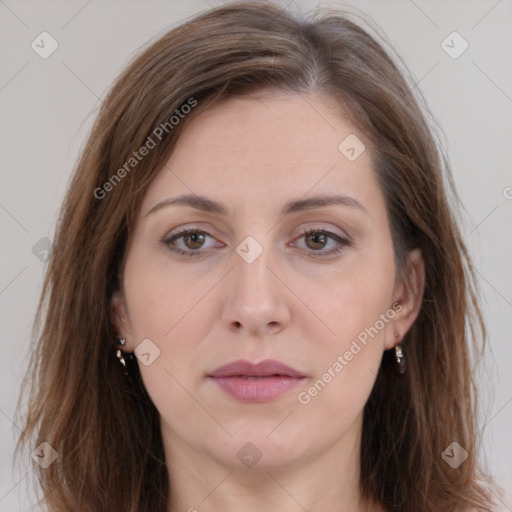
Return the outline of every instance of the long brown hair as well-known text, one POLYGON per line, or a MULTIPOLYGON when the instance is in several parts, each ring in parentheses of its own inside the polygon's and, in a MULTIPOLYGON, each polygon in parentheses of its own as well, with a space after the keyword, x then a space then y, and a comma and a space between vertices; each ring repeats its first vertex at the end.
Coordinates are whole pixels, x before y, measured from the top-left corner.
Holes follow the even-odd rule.
POLYGON ((478 305, 473 268, 460 232, 452 200, 458 205, 447 160, 429 125, 423 100, 377 39, 340 11, 324 8, 309 17, 294 14, 268 2, 235 2, 204 12, 170 31, 136 57, 115 82, 103 104, 70 183, 59 219, 33 332, 34 340, 30 363, 20 397, 27 396, 26 411, 17 450, 47 442, 60 454, 46 470, 34 464, 49 511, 114 512, 165 512, 170 491, 157 412, 145 390, 135 361, 130 364, 127 379, 111 345, 116 335, 109 305, 113 293, 119 286, 119 274, 135 215, 148 185, 165 164, 187 122, 219 100, 270 87, 293 94, 326 93, 337 99, 354 125, 368 138, 374 149, 374 168, 385 197, 399 272, 403 271, 409 249, 420 248, 425 262, 425 289, 420 314, 404 340, 408 368, 404 378, 397 378, 390 351, 385 352, 377 379, 364 411, 361 453, 361 488, 364 496, 374 499, 389 511, 420 511, 491 510, 489 493, 482 484, 477 455, 478 439, 475 405, 476 394, 469 348, 484 349, 486 332, 478 305), (456 470, 442 458, 442 452, 455 441, 469 454, 456 470), (149 149, 143 159, 132 156, 144 146, 149 149))

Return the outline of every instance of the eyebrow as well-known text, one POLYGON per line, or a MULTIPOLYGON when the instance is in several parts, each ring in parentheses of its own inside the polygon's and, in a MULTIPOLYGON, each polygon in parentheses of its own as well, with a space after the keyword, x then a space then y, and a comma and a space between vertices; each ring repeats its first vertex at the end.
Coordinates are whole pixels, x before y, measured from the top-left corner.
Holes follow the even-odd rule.
MULTIPOLYGON (((335 205, 340 205, 353 207, 363 212, 368 213, 365 207, 357 200, 351 197, 342 195, 329 195, 325 196, 317 196, 309 198, 290 201, 285 204, 281 212, 282 215, 335 205)), ((147 216, 167 206, 174 205, 181 205, 190 207, 203 212, 213 213, 219 215, 227 216, 231 213, 228 207, 222 203, 218 202, 206 197, 193 194, 187 194, 174 197, 168 198, 157 203, 144 215, 147 216)))

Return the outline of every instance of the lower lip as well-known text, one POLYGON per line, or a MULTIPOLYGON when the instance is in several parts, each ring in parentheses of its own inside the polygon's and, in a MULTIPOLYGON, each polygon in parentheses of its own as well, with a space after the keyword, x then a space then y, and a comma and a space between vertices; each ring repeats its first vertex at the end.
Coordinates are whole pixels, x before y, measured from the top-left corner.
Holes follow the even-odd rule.
POLYGON ((254 378, 247 378, 235 376, 233 377, 211 377, 212 380, 228 395, 240 401, 256 403, 269 401, 280 396, 296 387, 304 378, 298 378, 286 376, 274 376, 254 378))

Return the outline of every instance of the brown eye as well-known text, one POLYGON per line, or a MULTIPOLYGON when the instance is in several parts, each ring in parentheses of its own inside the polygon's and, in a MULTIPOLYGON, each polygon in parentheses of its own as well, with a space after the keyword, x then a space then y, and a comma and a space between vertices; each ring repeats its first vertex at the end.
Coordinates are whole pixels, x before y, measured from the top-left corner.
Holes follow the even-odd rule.
POLYGON ((199 249, 204 244, 205 238, 204 234, 200 232, 191 232, 183 235, 183 240, 187 248, 192 249, 199 249))
POLYGON ((166 236, 161 242, 174 252, 181 254, 179 255, 197 256, 201 255, 213 247, 212 243, 216 240, 208 233, 192 228, 187 228, 166 236), (210 239, 210 245, 208 245, 208 239, 210 239))
POLYGON ((352 243, 350 239, 346 238, 329 231, 321 229, 306 229, 298 240, 304 240, 303 244, 296 244, 301 248, 308 250, 309 254, 318 257, 326 257, 333 256, 341 252, 346 248, 351 247, 352 243))
POLYGON ((310 248, 314 250, 323 249, 326 244, 329 237, 323 233, 319 232, 312 232, 305 235, 306 245, 310 248))

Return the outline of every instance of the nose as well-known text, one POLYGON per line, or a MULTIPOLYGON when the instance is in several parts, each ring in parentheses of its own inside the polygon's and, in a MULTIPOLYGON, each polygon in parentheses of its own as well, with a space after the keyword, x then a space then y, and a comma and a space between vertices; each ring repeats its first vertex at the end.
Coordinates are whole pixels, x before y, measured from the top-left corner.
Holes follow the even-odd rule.
POLYGON ((277 333, 286 328, 290 321, 290 305, 291 295, 279 275, 279 269, 272 258, 270 249, 265 249, 255 261, 249 263, 237 254, 234 255, 234 268, 229 275, 230 285, 227 291, 227 299, 223 307, 222 318, 223 323, 233 332, 239 332, 246 330, 248 334, 258 337, 277 333))

